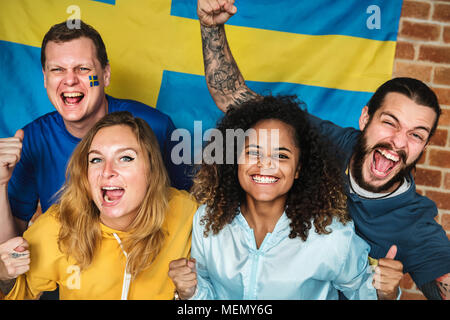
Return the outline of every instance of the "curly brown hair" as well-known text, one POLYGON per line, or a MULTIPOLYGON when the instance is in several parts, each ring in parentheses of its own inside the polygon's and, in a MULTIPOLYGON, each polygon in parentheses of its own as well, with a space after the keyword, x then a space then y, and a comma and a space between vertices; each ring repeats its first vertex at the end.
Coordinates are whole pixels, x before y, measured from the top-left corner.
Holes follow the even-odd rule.
MULTIPOLYGON (((253 127, 260 121, 268 119, 274 119, 282 121, 294 129, 296 146, 300 149, 299 165, 301 165, 300 174, 289 191, 285 206, 285 213, 291 221, 290 225, 291 229, 290 238, 300 237, 305 242, 313 223, 318 234, 329 234, 332 230, 327 229, 334 217, 344 224, 350 220, 347 210, 347 199, 344 191, 342 174, 322 138, 310 124, 307 111, 301 109, 305 105, 298 100, 296 96, 265 96, 260 99, 249 101, 239 106, 230 107, 225 115, 218 124, 217 128, 225 138, 227 129, 241 129, 245 131, 253 127)), ((238 168, 238 157, 241 150, 238 150, 235 136, 234 151, 234 160, 231 164, 225 161, 225 152, 223 152, 223 159, 210 164, 204 163, 199 167, 194 179, 194 184, 191 190, 198 202, 207 206, 206 213, 201 222, 205 227, 204 235, 207 236, 211 230, 215 235, 227 224, 231 222, 239 212, 239 206, 245 202, 245 193, 239 183, 237 174, 238 168)), ((230 152, 228 148, 230 144, 223 139, 223 150, 230 152)), ((218 143, 213 139, 210 143, 218 143)))

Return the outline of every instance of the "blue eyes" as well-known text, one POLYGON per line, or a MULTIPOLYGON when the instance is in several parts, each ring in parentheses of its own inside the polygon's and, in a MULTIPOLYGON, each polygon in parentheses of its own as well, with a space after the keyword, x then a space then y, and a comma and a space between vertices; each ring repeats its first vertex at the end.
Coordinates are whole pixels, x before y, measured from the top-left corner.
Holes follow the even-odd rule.
POLYGON ((88 161, 93 164, 101 162, 101 159, 97 158, 93 158, 90 160, 88 161))
POLYGON ((134 160, 135 159, 129 156, 124 156, 120 158, 120 160, 126 162, 130 162, 134 160))
MULTIPOLYGON (((121 162, 130 162, 136 159, 130 156, 123 156, 118 160, 121 162)), ((88 161, 92 164, 96 164, 99 163, 103 161, 101 158, 95 157, 91 159, 88 161)))

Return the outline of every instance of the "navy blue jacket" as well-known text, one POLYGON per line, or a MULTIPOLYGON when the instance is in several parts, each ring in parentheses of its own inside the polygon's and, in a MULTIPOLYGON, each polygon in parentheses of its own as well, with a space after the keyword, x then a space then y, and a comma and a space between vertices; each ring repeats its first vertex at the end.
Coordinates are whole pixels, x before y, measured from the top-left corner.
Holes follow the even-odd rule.
MULTIPOLYGON (((346 191, 348 199, 348 207, 349 213, 354 222, 357 234, 371 245, 370 256, 375 259, 384 258, 391 245, 397 245, 398 249, 395 259, 403 263, 405 273, 409 273, 416 285, 420 286, 450 272, 450 242, 446 235, 445 230, 434 219, 438 213, 435 203, 428 198, 417 193, 415 184, 412 176, 410 176, 411 185, 407 191, 396 196, 383 199, 364 199, 351 192, 346 182, 346 191)), ((336 149, 339 153, 338 159, 342 168, 344 175, 361 131, 351 128, 342 128, 328 121, 324 121, 312 116, 311 121, 336 149)), ((349 181, 345 175, 345 181, 349 181)))

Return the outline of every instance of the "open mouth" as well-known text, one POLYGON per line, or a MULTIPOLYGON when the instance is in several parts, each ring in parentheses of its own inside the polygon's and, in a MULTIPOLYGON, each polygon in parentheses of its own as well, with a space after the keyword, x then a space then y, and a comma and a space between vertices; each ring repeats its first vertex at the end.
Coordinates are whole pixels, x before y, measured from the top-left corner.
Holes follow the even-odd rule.
POLYGON ((81 102, 81 101, 84 97, 84 94, 80 92, 64 92, 61 94, 61 98, 66 105, 75 105, 81 102))
POLYGON ((125 191, 123 188, 117 187, 102 187, 101 190, 103 199, 106 204, 114 204, 118 202, 123 196, 125 191))
POLYGON ((372 170, 375 175, 381 178, 385 177, 397 166, 401 163, 401 158, 398 154, 386 149, 382 149, 378 148, 379 149, 375 149, 373 153, 372 170))
POLYGON ((260 184, 271 184, 275 183, 280 179, 278 178, 273 176, 261 175, 251 175, 253 181, 260 184))

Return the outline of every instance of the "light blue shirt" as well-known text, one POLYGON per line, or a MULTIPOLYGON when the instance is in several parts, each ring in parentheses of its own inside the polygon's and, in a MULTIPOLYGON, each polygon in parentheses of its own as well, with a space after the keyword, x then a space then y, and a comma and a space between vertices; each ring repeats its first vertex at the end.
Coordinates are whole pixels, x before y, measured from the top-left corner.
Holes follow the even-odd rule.
POLYGON ((304 242, 299 238, 289 239, 290 219, 283 213, 272 232, 266 235, 258 250, 253 231, 241 213, 237 216, 216 235, 210 233, 204 238, 204 226, 200 225, 200 219, 205 213, 205 204, 197 210, 194 219, 191 255, 196 261, 198 283, 196 292, 191 299, 246 300, 275 300, 279 299, 288 300, 303 299, 307 300, 318 299, 338 299, 338 290, 342 291, 348 299, 377 299, 376 291, 372 285, 373 273, 368 261, 369 245, 355 234, 353 222, 342 224, 335 219, 328 229, 332 233, 319 235, 314 231, 314 226, 310 229, 308 239, 304 242))

